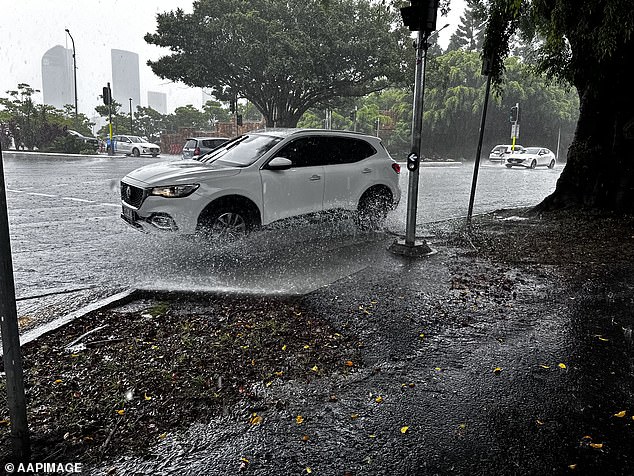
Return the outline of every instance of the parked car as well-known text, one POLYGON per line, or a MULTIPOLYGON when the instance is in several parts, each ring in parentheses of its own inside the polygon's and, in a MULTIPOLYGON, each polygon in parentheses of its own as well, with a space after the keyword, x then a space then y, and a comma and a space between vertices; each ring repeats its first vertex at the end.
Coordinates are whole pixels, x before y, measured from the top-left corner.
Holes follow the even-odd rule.
POLYGON ((229 138, 219 137, 195 137, 193 138, 188 138, 185 143, 182 150, 182 159, 188 159, 197 158, 207 153, 229 141, 229 138))
POLYGON ((85 148, 90 149, 96 151, 99 149, 99 142, 97 138, 93 137, 84 136, 84 135, 76 131, 68 129, 66 132, 70 135, 72 135, 85 144, 85 148))
POLYGON ((114 153, 122 153, 126 155, 131 155, 138 157, 141 155, 150 155, 154 157, 158 156, 160 152, 160 148, 157 144, 150 143, 138 136, 128 135, 113 135, 114 147, 114 153))
POLYGON ((523 151, 525 148, 518 144, 515 144, 515 146, 511 145, 496 145, 491 151, 489 157, 489 161, 498 161, 503 163, 506 157, 513 153, 517 153, 523 151))
POLYGON ((268 129, 239 136, 199 160, 182 160, 150 165, 134 170, 121 180, 122 219, 140 231, 166 231, 181 234, 201 233, 212 238, 233 238, 246 234, 256 227, 283 219, 330 210, 355 210, 359 226, 365 228, 381 226, 389 210, 395 208, 400 199, 399 179, 400 165, 394 162, 378 137, 342 131, 295 129, 268 129))
POLYGON ((519 153, 512 154, 505 159, 505 164, 508 169, 514 166, 520 166, 533 169, 539 166, 545 166, 552 169, 555 165, 556 161, 555 156, 549 149, 541 147, 528 147, 519 153))

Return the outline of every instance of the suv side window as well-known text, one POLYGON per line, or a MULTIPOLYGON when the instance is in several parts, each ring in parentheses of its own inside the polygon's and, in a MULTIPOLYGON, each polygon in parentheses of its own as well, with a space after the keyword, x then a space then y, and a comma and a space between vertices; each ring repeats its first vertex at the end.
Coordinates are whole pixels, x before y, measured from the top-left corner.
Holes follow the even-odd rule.
POLYGON ((330 154, 325 159, 325 165, 348 164, 358 162, 376 154, 377 151, 367 142, 356 138, 338 137, 330 138, 330 154))
POLYGON ((283 157, 293 161, 293 167, 303 167, 324 165, 329 155, 329 143, 328 138, 315 136, 301 138, 294 140, 281 149, 276 155, 278 157, 283 157))

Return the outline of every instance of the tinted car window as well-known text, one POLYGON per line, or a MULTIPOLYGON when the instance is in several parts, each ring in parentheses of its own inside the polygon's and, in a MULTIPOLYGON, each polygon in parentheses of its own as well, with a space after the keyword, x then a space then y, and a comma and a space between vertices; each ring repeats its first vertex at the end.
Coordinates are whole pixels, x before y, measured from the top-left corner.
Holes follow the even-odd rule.
POLYGON ((195 148, 196 144, 197 141, 192 139, 186 141, 184 148, 195 148))
POLYGON ((325 159, 326 164, 331 165, 351 163, 357 162, 365 159, 375 154, 376 150, 368 143, 362 140, 354 138, 335 137, 329 139, 330 145, 329 155, 325 159))
POLYGON ((294 140, 284 147, 276 156, 287 158, 293 162, 293 167, 303 167, 324 165, 332 154, 332 144, 329 137, 306 137, 294 140))

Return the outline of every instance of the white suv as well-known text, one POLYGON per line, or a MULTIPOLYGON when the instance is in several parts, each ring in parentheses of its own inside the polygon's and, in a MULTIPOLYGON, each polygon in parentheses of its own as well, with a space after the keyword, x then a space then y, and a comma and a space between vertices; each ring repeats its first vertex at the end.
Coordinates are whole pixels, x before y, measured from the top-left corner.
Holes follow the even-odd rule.
POLYGON ((129 224, 142 231, 165 231, 187 234, 201 232, 212 237, 233 237, 246 234, 254 228, 282 219, 336 209, 356 211, 360 227, 367 228, 381 226, 389 210, 395 208, 400 199, 399 177, 400 167, 390 156, 379 138, 350 132, 324 130, 271 129, 241 135, 198 160, 181 160, 150 165, 134 170, 121 180, 122 218, 129 224))

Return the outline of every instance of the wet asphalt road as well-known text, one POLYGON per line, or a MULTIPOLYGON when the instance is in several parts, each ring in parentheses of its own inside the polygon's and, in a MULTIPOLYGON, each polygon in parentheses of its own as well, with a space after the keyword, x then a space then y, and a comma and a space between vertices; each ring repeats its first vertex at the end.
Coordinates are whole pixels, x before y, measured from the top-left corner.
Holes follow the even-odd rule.
MULTIPOLYGON (((128 227, 119 217, 119 179, 139 166, 162 160, 173 160, 179 157, 145 158, 96 156, 84 157, 26 155, 4 152, 4 162, 16 289, 20 315, 40 320, 47 309, 52 313, 68 312, 82 304, 125 288, 225 290, 241 292, 303 293, 365 268, 373 259, 373 247, 380 246, 384 236, 358 235, 348 220, 323 227, 323 223, 301 222, 282 229, 265 230, 249 238, 247 242, 232 248, 210 249, 209 245, 186 240, 144 235, 128 227)), ((532 170, 512 169, 486 163, 480 169, 474 214, 501 208, 536 204, 553 190, 561 168, 532 170)), ((473 171, 473 164, 422 168, 419 190, 418 233, 425 234, 425 223, 466 214, 473 171)), ((404 234, 408 172, 403 168, 402 179, 403 198, 397 210, 388 218, 388 230, 397 234, 404 234)))

